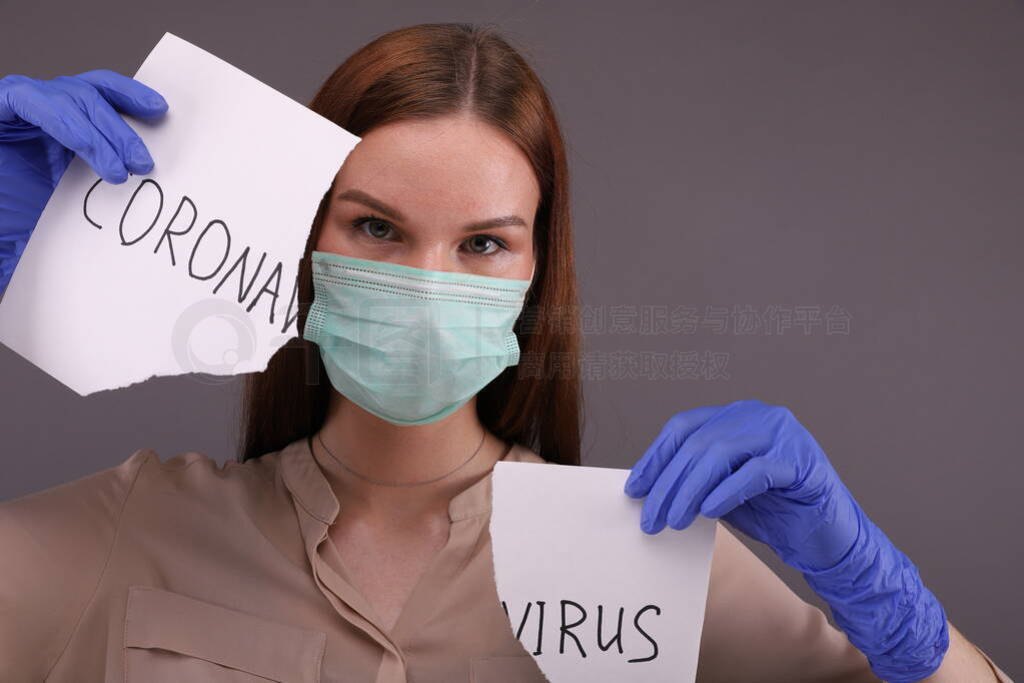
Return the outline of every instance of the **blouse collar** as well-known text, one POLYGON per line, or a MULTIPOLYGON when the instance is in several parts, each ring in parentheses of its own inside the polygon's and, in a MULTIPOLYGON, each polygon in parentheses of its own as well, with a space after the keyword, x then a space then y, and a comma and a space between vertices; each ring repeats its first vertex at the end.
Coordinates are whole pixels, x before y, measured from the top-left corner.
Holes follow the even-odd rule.
MULTIPOLYGON (((285 484, 299 505, 314 518, 327 525, 332 524, 340 509, 339 501, 311 450, 311 436, 305 436, 287 445, 280 453, 280 464, 285 484)), ((456 494, 449 503, 449 518, 453 522, 490 512, 492 489, 492 470, 465 489, 456 494)), ((504 461, 524 459, 521 451, 524 447, 514 443, 504 457, 504 461)))

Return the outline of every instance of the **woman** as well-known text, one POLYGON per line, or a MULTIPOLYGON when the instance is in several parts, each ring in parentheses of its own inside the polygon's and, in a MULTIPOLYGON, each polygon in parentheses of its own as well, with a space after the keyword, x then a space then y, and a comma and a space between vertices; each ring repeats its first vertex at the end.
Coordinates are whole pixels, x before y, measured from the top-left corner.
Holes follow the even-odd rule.
MULTIPOLYGON (((580 385, 574 373, 558 372, 577 357, 576 302, 566 163, 559 127, 543 87, 522 58, 493 31, 460 24, 419 25, 385 34, 355 53, 326 80, 310 107, 361 138, 320 203, 300 268, 301 338, 281 349, 264 372, 248 377, 240 460, 223 467, 193 451, 165 460, 143 448, 116 467, 0 506, 0 655, 7 681, 543 681, 535 661, 516 638, 495 591, 488 528, 492 468, 498 460, 579 464, 580 385)), ((631 473, 625 493, 645 498, 641 529, 685 528, 698 512, 720 518, 773 547, 828 599, 844 632, 830 626, 821 611, 799 599, 722 525, 718 525, 699 664, 699 681, 846 681, 907 680, 958 681, 1011 680, 951 626, 912 566, 863 515, 812 438, 786 410, 751 400, 683 412, 673 417, 631 473)), ((71 155, 78 152, 110 183, 153 169, 141 142, 114 112, 157 117, 167 108, 156 92, 107 70, 43 82, 14 75, 0 81, 0 145, 9 240, 8 272, 71 155)))

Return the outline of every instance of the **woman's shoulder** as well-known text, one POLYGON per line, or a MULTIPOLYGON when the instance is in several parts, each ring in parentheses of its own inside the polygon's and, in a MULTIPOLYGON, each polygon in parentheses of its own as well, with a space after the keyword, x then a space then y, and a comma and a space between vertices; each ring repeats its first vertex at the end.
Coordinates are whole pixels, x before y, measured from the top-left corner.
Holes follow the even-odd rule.
POLYGON ((66 529, 78 528, 92 520, 105 520, 116 517, 122 505, 144 465, 155 457, 155 453, 149 449, 139 449, 120 463, 81 477, 11 499, 0 501, 0 542, 6 545, 19 530, 26 534, 29 528, 50 524, 66 529))
POLYGON ((17 537, 23 537, 31 531, 41 532, 50 531, 41 537, 49 539, 95 531, 117 523, 128 500, 144 497, 149 505, 156 505, 165 500, 178 507, 190 498, 209 498, 231 488, 259 488, 259 484, 271 480, 276 463, 274 458, 261 458, 241 463, 229 461, 223 465, 203 452, 189 451, 164 459, 152 448, 140 448, 119 463, 79 478, 15 498, 0 502, 0 547, 8 546, 17 537), (174 499, 158 495, 162 490, 174 492, 174 499))
POLYGON ((200 493, 223 487, 240 487, 249 488, 272 482, 279 462, 280 451, 242 462, 231 460, 221 462, 200 451, 186 451, 165 459, 151 449, 144 449, 150 456, 143 474, 144 481, 152 481, 157 484, 168 483, 178 492, 194 490, 200 493))
POLYGON ((504 461, 524 462, 547 463, 548 461, 543 458, 531 449, 519 443, 514 443, 505 457, 504 461))
POLYGON ((225 521, 259 507, 275 488, 280 488, 278 472, 279 451, 242 462, 231 460, 221 462, 200 451, 183 452, 165 459, 152 449, 145 449, 144 461, 126 508, 128 515, 145 517, 148 524, 183 523, 188 519, 197 520, 212 515, 225 521))

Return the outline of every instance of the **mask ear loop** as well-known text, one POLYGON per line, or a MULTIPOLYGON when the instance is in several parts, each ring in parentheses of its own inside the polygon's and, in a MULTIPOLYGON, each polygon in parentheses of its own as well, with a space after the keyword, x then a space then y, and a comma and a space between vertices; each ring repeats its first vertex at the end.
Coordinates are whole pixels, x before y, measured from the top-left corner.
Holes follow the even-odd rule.
POLYGON ((537 262, 535 261, 532 268, 530 277, 528 278, 530 283, 524 293, 524 302, 528 299, 534 285, 534 281, 533 280, 536 273, 537 262))
MULTIPOLYGON (((518 338, 514 330, 509 332, 509 337, 506 341, 508 349, 510 352, 514 349, 513 359, 509 362, 507 367, 518 365, 520 360, 521 352, 518 342, 518 338)), ((519 318, 525 310, 525 300, 528 299, 533 287, 533 279, 536 273, 537 262, 535 259, 529 279, 530 283, 524 295, 524 307, 517 318, 517 323, 519 318)))

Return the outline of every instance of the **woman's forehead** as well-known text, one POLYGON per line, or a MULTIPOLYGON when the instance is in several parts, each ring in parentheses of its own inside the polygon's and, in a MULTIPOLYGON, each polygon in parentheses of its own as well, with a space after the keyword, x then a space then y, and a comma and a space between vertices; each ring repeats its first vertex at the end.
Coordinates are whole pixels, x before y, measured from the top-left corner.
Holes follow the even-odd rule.
POLYGON ((459 205, 460 209, 493 212, 511 203, 520 210, 535 208, 539 200, 539 186, 529 161, 519 148, 500 131, 485 123, 463 117, 439 117, 434 119, 397 122, 373 129, 365 135, 352 151, 339 172, 335 187, 340 191, 354 188, 374 196, 389 204, 409 205, 424 201, 459 205))

